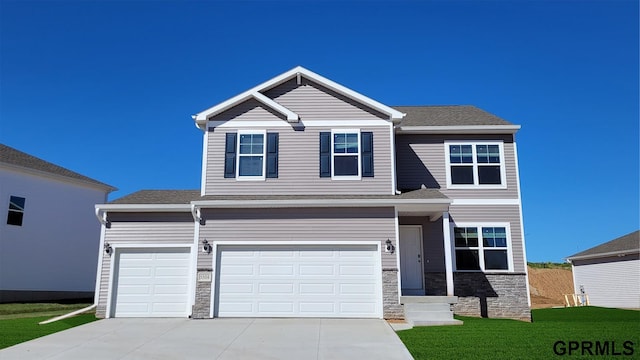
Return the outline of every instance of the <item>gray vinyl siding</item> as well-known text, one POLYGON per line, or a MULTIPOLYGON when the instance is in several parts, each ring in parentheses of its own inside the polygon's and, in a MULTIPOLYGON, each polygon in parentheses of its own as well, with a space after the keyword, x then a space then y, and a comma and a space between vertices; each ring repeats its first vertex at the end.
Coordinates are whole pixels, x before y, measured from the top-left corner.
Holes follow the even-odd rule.
POLYGON ((589 296, 590 304, 594 306, 625 308, 640 308, 640 262, 638 254, 621 257, 616 256, 605 258, 585 260, 573 260, 573 270, 575 282, 575 292, 580 294, 580 285, 584 287, 585 293, 589 296))
POLYGON ((525 264, 522 237, 522 229, 520 221, 519 205, 469 205, 465 206, 459 205, 450 207, 450 222, 454 224, 457 223, 489 223, 508 222, 510 226, 511 240, 514 272, 525 272, 525 264))
MULTIPOLYGON (((125 244, 147 245, 152 244, 181 244, 192 245, 194 240, 194 221, 190 213, 108 213, 108 218, 111 223, 110 228, 105 229, 104 242, 112 245, 125 244)), ((98 305, 99 311, 106 308, 112 255, 103 254, 98 305)))
MULTIPOLYGON (((282 242, 329 241, 377 241, 383 245, 388 238, 395 244, 395 214, 393 208, 286 208, 284 209, 206 209, 202 211, 202 215, 206 219, 206 225, 200 228, 200 242, 206 238, 209 242, 222 241, 252 241, 261 242, 278 241, 282 242)), ((382 267, 397 269, 396 254, 382 252, 382 267)), ((198 268, 211 268, 212 256, 199 252, 198 259, 198 268)))
POLYGON ((205 195, 262 195, 266 194, 281 195, 371 194, 381 194, 388 195, 392 193, 392 170, 390 137, 388 125, 379 127, 361 127, 360 131, 371 131, 374 135, 374 177, 364 177, 359 180, 333 180, 329 178, 319 178, 319 132, 324 131, 331 131, 331 127, 319 128, 320 127, 307 128, 302 131, 297 131, 289 127, 266 128, 267 132, 279 132, 279 143, 278 178, 268 178, 263 181, 239 181, 234 178, 224 178, 225 133, 230 132, 237 132, 237 129, 219 128, 208 132, 208 140, 205 195))
POLYGON ((273 99, 280 104, 298 114, 302 120, 330 120, 337 121, 354 119, 358 120, 377 119, 389 119, 389 117, 339 94, 314 82, 303 78, 300 85, 297 85, 297 80, 293 79, 265 92, 266 96, 273 99))
POLYGON ((419 189, 423 183, 428 188, 440 189, 442 193, 451 198, 497 198, 504 199, 509 198, 518 199, 516 162, 512 135, 477 135, 473 136, 463 135, 397 135, 396 141, 398 189, 419 189), (504 141, 504 153, 507 189, 447 189, 445 148, 444 141, 483 141, 500 140, 504 141))

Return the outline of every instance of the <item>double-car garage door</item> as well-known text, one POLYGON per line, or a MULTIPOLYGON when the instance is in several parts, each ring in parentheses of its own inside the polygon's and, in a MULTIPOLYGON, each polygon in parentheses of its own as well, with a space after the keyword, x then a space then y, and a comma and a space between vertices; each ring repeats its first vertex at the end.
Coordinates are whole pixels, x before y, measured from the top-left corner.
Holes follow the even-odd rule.
MULTIPOLYGON (((382 312, 380 253, 375 245, 220 245, 217 247, 215 275, 213 281, 214 317, 380 317, 382 312)), ((188 248, 172 248, 168 249, 125 249, 116 253, 112 317, 187 317, 190 313, 190 286, 192 274, 191 255, 188 248)))
POLYGON ((215 297, 215 316, 222 317, 379 317, 381 308, 380 299, 380 283, 379 254, 375 245, 305 245, 301 246, 266 245, 264 246, 219 246, 217 257, 217 287, 215 297))

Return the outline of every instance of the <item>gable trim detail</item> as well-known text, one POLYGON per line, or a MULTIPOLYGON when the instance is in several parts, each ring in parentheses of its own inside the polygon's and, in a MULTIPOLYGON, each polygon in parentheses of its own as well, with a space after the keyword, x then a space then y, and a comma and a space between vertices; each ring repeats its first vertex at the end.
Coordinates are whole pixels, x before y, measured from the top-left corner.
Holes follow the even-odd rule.
POLYGON ((288 122, 299 122, 299 116, 290 110, 261 93, 266 91, 293 78, 304 77, 354 100, 359 102, 389 116, 389 122, 398 123, 405 115, 405 114, 332 81, 300 66, 298 66, 290 70, 221 103, 196 114, 191 116, 199 129, 205 130, 207 119, 228 109, 250 98, 254 98, 258 101, 281 113, 286 116, 288 122))

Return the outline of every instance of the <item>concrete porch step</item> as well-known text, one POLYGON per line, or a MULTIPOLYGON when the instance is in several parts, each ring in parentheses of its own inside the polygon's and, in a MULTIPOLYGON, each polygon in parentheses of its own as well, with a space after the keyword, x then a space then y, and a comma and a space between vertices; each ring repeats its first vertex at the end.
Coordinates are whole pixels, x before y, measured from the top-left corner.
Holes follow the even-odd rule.
POLYGON ((458 299, 456 296, 401 296, 401 302, 404 306, 405 314, 405 320, 413 326, 432 326, 455 325, 463 325, 462 321, 454 319, 453 315, 452 306, 457 303, 458 299))

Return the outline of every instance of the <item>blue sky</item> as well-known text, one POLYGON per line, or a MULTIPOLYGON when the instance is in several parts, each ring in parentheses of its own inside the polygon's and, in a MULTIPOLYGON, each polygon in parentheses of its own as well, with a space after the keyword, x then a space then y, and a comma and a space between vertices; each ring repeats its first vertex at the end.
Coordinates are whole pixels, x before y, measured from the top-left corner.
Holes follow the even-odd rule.
POLYGON ((639 178, 638 1, 524 1, 350 2, 90 1, 0 1, 0 142, 120 188, 110 200, 141 189, 192 189, 200 186, 202 136, 189 116, 299 65, 388 105, 472 104, 522 126, 517 135, 528 258, 532 261, 560 261, 564 257, 639 228, 639 178))

